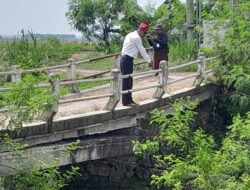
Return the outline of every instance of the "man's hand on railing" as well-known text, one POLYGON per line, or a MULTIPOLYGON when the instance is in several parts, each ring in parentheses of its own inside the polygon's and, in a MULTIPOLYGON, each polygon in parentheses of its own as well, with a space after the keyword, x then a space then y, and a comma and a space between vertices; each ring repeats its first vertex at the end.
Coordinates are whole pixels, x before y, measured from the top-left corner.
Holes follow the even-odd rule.
POLYGON ((151 67, 152 67, 152 63, 153 65, 152 60, 149 64, 148 62, 148 66, 151 67))

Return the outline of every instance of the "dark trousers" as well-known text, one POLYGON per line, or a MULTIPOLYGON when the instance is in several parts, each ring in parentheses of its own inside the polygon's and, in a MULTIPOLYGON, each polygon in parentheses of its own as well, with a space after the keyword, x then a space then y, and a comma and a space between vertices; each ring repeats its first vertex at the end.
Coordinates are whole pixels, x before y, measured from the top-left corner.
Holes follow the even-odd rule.
POLYGON ((153 62, 152 68, 155 69, 153 70, 159 69, 159 65, 160 61, 164 60, 168 61, 168 54, 166 50, 161 50, 159 51, 154 51, 153 62))
MULTIPOLYGON (((121 58, 120 63, 121 74, 123 75, 132 74, 133 72, 133 58, 127 55, 123 55, 121 58)), ((131 77, 127 78, 124 78, 122 81, 122 91, 129 90, 133 88, 133 78, 131 77)), ((132 97, 132 93, 127 93, 129 94, 123 94, 122 97, 122 104, 125 105, 133 102, 132 97)))

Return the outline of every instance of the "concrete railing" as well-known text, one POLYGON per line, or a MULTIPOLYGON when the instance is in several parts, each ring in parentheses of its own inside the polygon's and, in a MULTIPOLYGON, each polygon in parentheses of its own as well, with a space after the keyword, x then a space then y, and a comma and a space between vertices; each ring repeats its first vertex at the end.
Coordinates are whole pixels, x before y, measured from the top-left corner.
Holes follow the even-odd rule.
MULTIPOLYGON (((117 54, 111 54, 94 58, 77 61, 76 61, 73 59, 68 59, 65 63, 54 66, 50 66, 46 67, 38 68, 23 70, 19 67, 21 66, 15 65, 10 67, 10 71, 0 72, 0 76, 4 76, 11 75, 11 82, 16 82, 21 80, 21 78, 22 74, 33 73, 48 71, 51 71, 57 69, 67 69, 68 73, 68 80, 75 80, 76 76, 76 65, 85 64, 100 60, 102 60, 108 58, 114 58, 114 68, 119 68, 119 64, 121 55, 120 53, 115 53, 117 54)), ((148 53, 148 54, 152 56, 153 49, 152 48, 148 48, 146 49, 148 53)), ((144 62, 140 62, 137 64, 134 65, 139 65, 147 62, 142 61, 144 62)), ((110 72, 111 71, 105 71, 103 74, 110 72)))
MULTIPOLYGON (((196 77, 194 85, 199 86, 205 78, 206 74, 212 72, 212 70, 206 71, 206 62, 214 60, 218 57, 214 57, 206 59, 204 53, 200 53, 198 59, 194 61, 173 67, 168 68, 168 65, 166 61, 160 61, 160 69, 156 70, 152 70, 145 72, 136 73, 128 75, 121 75, 118 65, 111 71, 111 77, 91 79, 77 80, 73 74, 69 72, 69 76, 71 79, 71 81, 59 81, 59 76, 55 74, 50 77, 50 83, 37 85, 35 88, 47 88, 52 86, 53 92, 56 98, 54 104, 49 112, 43 115, 43 119, 48 122, 52 122, 54 116, 58 110, 58 105, 67 103, 97 99, 104 98, 109 98, 108 102, 105 107, 105 109, 110 110, 114 110, 116 106, 120 100, 120 95, 153 88, 156 88, 153 98, 160 99, 166 92, 168 84, 172 84, 190 78, 196 77), (76 91, 78 91, 77 84, 93 82, 97 82, 100 81, 111 81, 110 89, 110 93, 92 96, 71 99, 61 100, 59 95, 60 87, 64 85, 70 85, 76 91), (121 90, 122 79, 130 77, 137 77, 143 78, 154 75, 159 72, 158 83, 159 84, 147 86, 124 91, 121 90), (186 67, 197 64, 198 66, 197 73, 189 75, 175 80, 169 81, 168 78, 169 71, 171 71, 186 67)), ((74 63, 71 59, 67 65, 71 67, 71 72, 75 71, 74 64, 81 64, 78 62, 74 63)), ((7 92, 13 90, 10 88, 0 88, 0 92, 7 92)), ((1 108, 0 112, 4 112, 8 111, 8 108, 1 108)), ((120 58, 116 54, 117 64, 119 59, 120 58)), ((108 55, 107 57, 112 55, 108 55)))

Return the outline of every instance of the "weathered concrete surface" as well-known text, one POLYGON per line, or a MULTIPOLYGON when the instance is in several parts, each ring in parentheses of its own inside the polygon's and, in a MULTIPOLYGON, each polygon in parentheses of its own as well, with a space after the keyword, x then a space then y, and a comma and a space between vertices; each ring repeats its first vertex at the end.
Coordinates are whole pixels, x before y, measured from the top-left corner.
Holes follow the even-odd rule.
POLYGON ((23 164, 31 167, 33 163, 37 162, 44 163, 49 163, 55 160, 55 158, 59 160, 58 166, 69 165, 67 164, 77 163, 90 160, 94 160, 111 157, 130 154, 132 153, 131 139, 137 139, 136 137, 126 136, 107 137, 103 138, 103 137, 88 140, 80 140, 80 147, 73 155, 66 152, 67 146, 73 141, 59 142, 54 144, 44 145, 36 147, 30 147, 24 151, 24 156, 28 159, 15 159, 15 155, 13 153, 5 152, 0 154, 1 159, 0 162, 0 176, 13 174, 16 172, 16 168, 18 168, 23 164))
POLYGON ((48 126, 47 123, 40 123, 33 125, 26 126, 18 135, 15 131, 10 131, 11 135, 20 142, 24 142, 32 146, 45 143, 49 143, 67 139, 72 138, 76 138, 88 135, 100 134, 119 129, 127 128, 135 126, 138 118, 149 118, 149 112, 156 108, 161 108, 166 109, 169 105, 172 102, 176 99, 181 97, 185 97, 189 96, 201 102, 212 97, 218 88, 214 85, 210 84, 208 85, 204 85, 198 88, 192 87, 177 91, 174 92, 170 95, 164 95, 162 99, 159 100, 155 99, 148 100, 141 102, 139 106, 135 107, 119 107, 113 111, 99 111, 75 115, 75 116, 64 117, 56 120, 53 122, 53 126, 48 126))
MULTIPOLYGON (((103 110, 109 99, 107 98, 103 98, 101 99, 97 99, 86 101, 81 101, 70 103, 60 104, 58 112, 55 117, 56 120, 61 118, 84 113, 98 111, 103 110)), ((67 95, 67 98, 75 98, 93 96, 102 94, 106 94, 110 93, 110 87, 105 86, 107 87, 102 88, 98 87, 91 90, 88 90, 79 94, 73 94, 67 95)), ((156 90, 156 88, 151 88, 153 89, 150 89, 139 91, 133 93, 133 98, 136 102, 140 104, 142 102, 146 100, 152 99, 153 96, 156 90)), ((150 76, 149 77, 142 79, 136 79, 136 77, 134 77, 134 82, 133 89, 150 86, 151 85, 157 85, 159 80, 158 81, 158 77, 150 76)), ((187 87, 192 87, 195 78, 192 78, 179 82, 175 84, 168 85, 167 92, 167 94, 170 94, 175 91, 183 89, 187 87)), ((180 72, 176 73, 171 73, 169 77, 169 81, 179 79, 186 76, 195 73, 185 72, 180 72)), ((120 101, 117 106, 118 107, 122 107, 121 101, 120 101)))
MULTIPOLYGON (((217 89, 216 85, 208 84, 198 88, 192 87, 173 92, 171 95, 165 95, 159 100, 154 99, 143 101, 138 107, 119 107, 112 112, 110 111, 100 111, 61 118, 54 121, 53 126, 49 127, 46 123, 38 123, 40 124, 26 126, 22 132, 18 134, 12 131, 9 132, 18 142, 30 144, 26 151, 25 155, 33 155, 29 157, 38 158, 49 161, 56 156, 59 160, 59 165, 64 165, 81 162, 85 161, 124 155, 132 153, 131 140, 138 138, 138 136, 107 136, 106 133, 114 131, 120 131, 137 126, 140 119, 149 119, 151 111, 156 108, 161 108, 169 111, 171 101, 172 102, 177 98, 189 96, 196 99, 200 102, 204 101, 210 98, 216 93, 217 89), (81 148, 76 151, 74 156, 61 156, 69 144, 77 139, 81 139, 81 148), (40 153, 45 152, 45 154, 40 153)), ((12 172, 9 166, 16 168, 10 161, 14 156, 12 153, 4 152, 4 145, 1 145, 0 156, 0 173, 11 174, 12 172)))
POLYGON ((80 168, 81 176, 77 176, 68 186, 63 188, 63 190, 94 190, 92 189, 101 190, 152 190, 152 187, 150 186, 151 176, 155 170, 154 166, 154 162, 149 158, 141 158, 134 155, 128 155, 124 156, 121 156, 105 159, 93 161, 85 162, 76 165, 80 168))

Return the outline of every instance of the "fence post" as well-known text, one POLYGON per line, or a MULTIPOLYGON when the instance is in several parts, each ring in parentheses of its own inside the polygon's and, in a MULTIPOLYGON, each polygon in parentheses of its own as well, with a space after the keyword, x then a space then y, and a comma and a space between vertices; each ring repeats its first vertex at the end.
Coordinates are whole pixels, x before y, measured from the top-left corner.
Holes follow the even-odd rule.
POLYGON ((112 82, 111 83, 111 91, 113 94, 112 98, 111 96, 110 98, 104 109, 109 110, 114 110, 114 109, 120 100, 121 92, 121 77, 120 70, 118 69, 112 69, 111 74, 111 75, 113 78, 112 82))
POLYGON ((153 98, 160 99, 164 94, 166 92, 167 86, 168 70, 167 61, 163 60, 161 61, 160 62, 160 67, 162 71, 162 72, 159 73, 159 84, 161 84, 161 86, 157 87, 157 88, 153 96, 153 98))
POLYGON ((198 62, 198 67, 197 72, 199 73, 199 77, 198 75, 194 83, 195 86, 200 86, 200 85, 204 79, 205 77, 205 60, 206 62, 205 58, 205 54, 202 52, 200 52, 198 56, 198 60, 200 60, 199 64, 198 62))
MULTIPOLYGON (((67 66, 68 79, 72 81, 75 80, 76 80, 76 68, 75 61, 73 59, 69 59, 67 60, 68 68, 67 66)), ((80 91, 77 85, 78 84, 73 84, 69 85, 71 86, 71 92, 74 93, 79 93, 80 91)))
POLYGON ((11 65, 11 70, 15 72, 14 74, 11 74, 11 82, 14 83, 20 81, 21 81, 21 74, 19 72, 20 68, 21 67, 17 65, 13 65, 12 67, 11 65))
POLYGON ((120 63, 121 55, 119 54, 117 54, 114 59, 114 68, 121 70, 120 69, 120 63))
POLYGON ((42 115, 42 120, 44 120, 49 124, 47 125, 51 126, 53 119, 55 115, 58 111, 59 103, 60 85, 59 75, 57 74, 51 74, 49 77, 49 81, 52 86, 52 92, 54 100, 53 104, 49 110, 42 115))

